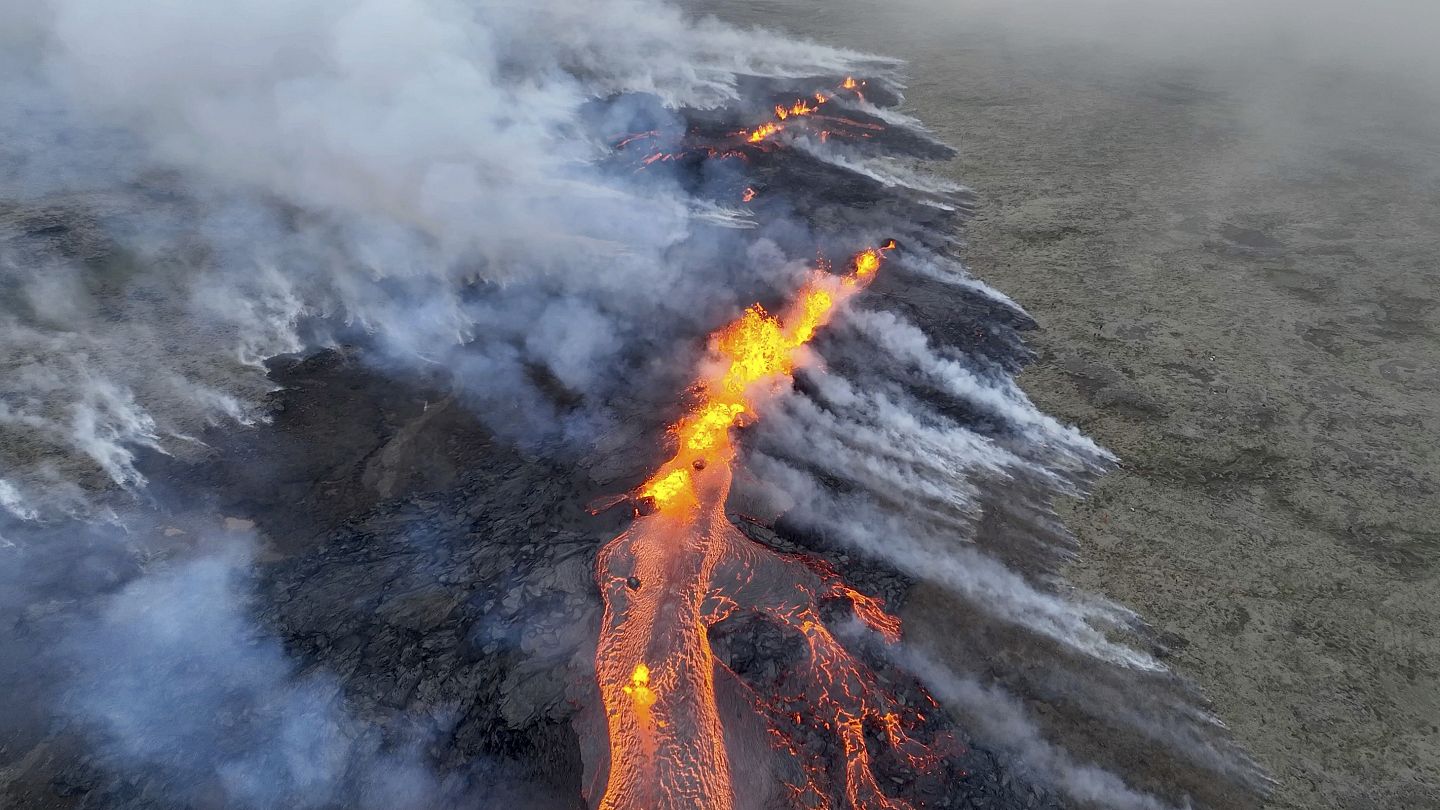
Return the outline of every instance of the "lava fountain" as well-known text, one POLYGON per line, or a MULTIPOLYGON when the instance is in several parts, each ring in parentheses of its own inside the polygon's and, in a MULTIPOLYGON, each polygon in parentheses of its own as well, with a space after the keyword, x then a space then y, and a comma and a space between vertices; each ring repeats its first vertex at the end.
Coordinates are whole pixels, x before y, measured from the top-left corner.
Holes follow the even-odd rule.
POLYGON ((711 337, 712 364, 697 383, 699 403, 671 429, 678 449, 636 492, 637 518, 629 529, 602 548, 597 561, 597 577, 605 607, 595 662, 608 726, 610 774, 599 807, 605 810, 729 810, 735 801, 715 686, 717 672, 724 672, 707 639, 712 625, 743 610, 756 613, 802 636, 808 660, 795 674, 798 687, 791 693, 753 697, 756 709, 769 716, 774 747, 795 757, 804 776, 789 785, 798 806, 827 808, 840 795, 853 807, 904 808, 909 805, 885 795, 872 772, 867 730, 919 766, 930 753, 906 733, 924 718, 883 693, 871 671, 849 654, 821 620, 824 602, 847 599, 857 617, 888 641, 898 640, 900 627, 879 602, 847 587, 833 569, 814 560, 780 553, 750 540, 738 531, 724 512, 737 451, 729 430, 755 415, 760 404, 789 380, 804 347, 840 306, 873 279, 894 242, 858 253, 843 276, 815 269, 790 306, 776 316, 757 305, 711 337), (799 725, 834 735, 844 759, 838 766, 803 756, 792 734, 799 725))

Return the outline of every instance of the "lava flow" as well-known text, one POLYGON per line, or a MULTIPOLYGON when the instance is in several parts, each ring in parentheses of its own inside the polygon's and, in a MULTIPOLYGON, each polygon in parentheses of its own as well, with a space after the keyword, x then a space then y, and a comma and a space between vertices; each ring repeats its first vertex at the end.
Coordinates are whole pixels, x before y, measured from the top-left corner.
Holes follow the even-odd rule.
POLYGON ((814 116, 824 104, 834 98, 818 91, 813 95, 814 103, 809 99, 802 98, 789 105, 778 104, 774 106, 774 121, 766 122, 751 130, 747 130, 740 133, 748 143, 763 143, 786 129, 786 125, 782 122, 795 118, 814 116))
MULTIPOLYGON (((746 159, 745 148, 766 148, 773 145, 779 136, 797 119, 807 118, 820 123, 812 126, 821 141, 828 141, 835 130, 854 138, 865 139, 884 129, 882 125, 839 116, 822 114, 822 109, 843 95, 862 102, 866 99, 860 89, 867 83, 847 76, 833 91, 815 91, 811 97, 797 99, 789 104, 776 104, 773 108, 773 119, 751 128, 732 132, 712 143, 690 143, 678 151, 653 151, 640 160, 638 170, 656 163, 680 161, 691 156, 701 156, 711 159, 746 159)), ((618 151, 638 142, 652 142, 659 138, 660 132, 652 130, 627 136, 613 144, 618 151)))
POLYGON ((906 733, 924 719, 882 691, 872 671, 850 655, 821 620, 822 604, 846 599, 859 619, 889 642, 899 638, 900 624, 877 601, 847 587, 833 569, 814 560, 776 552, 743 536, 724 514, 736 452, 729 430, 745 419, 755 419, 757 407, 789 380, 801 351, 842 303, 872 281, 892 243, 857 254, 844 277, 816 269, 795 300, 777 316, 756 305, 712 337, 713 367, 699 380, 700 403, 672 428, 678 451, 637 490, 637 520, 600 551, 596 575, 606 604, 595 664, 609 732, 609 778, 599 807, 608 810, 730 810, 735 798, 716 694, 716 676, 735 678, 714 655, 707 633, 719 621, 743 613, 761 616, 801 636, 808 659, 789 674, 794 687, 763 697, 752 693, 756 709, 768 717, 775 747, 798 763, 794 779, 784 777, 797 807, 829 807, 836 795, 853 807, 898 810, 910 806, 883 793, 873 772, 867 732, 887 742, 894 752, 920 767, 931 754, 906 733), (828 734, 844 761, 830 763, 804 751, 797 734, 828 734))

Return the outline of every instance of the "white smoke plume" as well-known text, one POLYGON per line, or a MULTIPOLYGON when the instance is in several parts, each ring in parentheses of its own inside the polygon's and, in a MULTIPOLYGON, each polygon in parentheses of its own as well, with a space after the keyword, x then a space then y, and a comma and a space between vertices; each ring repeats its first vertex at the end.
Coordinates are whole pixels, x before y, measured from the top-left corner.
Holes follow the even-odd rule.
POLYGON ((246 603, 250 541, 233 535, 215 539, 222 550, 141 577, 104 601, 94 622, 81 624, 56 651, 73 675, 63 686, 65 711, 97 741, 102 763, 153 772, 177 798, 195 799, 217 790, 226 806, 245 808, 354 806, 368 808, 432 807, 441 797, 441 784, 410 751, 387 752, 358 732, 358 725, 347 715, 338 683, 323 673, 300 674, 279 643, 255 626, 246 603))
MULTIPOLYGON (((822 532, 895 567, 916 580, 935 583, 964 598, 977 611, 1026 628, 1074 650, 1107 662, 1148 671, 1162 670, 1162 666, 1146 653, 1108 639, 1104 628, 1120 628, 1134 619, 1127 611, 1109 603, 1072 600, 1040 588, 1015 571, 974 548, 969 538, 974 529, 927 520, 923 506, 911 515, 876 504, 871 498, 850 493, 839 495, 828 490, 809 473, 761 453, 754 458, 755 474, 788 494, 798 504, 788 517, 804 526, 822 532)), ((797 435, 792 450, 815 445, 813 433, 797 435)), ((847 475, 856 468, 837 465, 825 469, 847 475)), ((899 493, 915 482, 901 479, 899 493)), ((860 426, 851 424, 848 431, 864 431, 860 426)))
POLYGON ((1126 810, 1169 810, 1174 806, 1157 797, 1132 788, 1118 775, 1095 765, 1078 760, 1068 751, 1048 741, 1020 702, 1000 688, 984 685, 975 680, 956 677, 936 662, 914 652, 900 655, 905 666, 923 680, 937 697, 956 709, 973 730, 990 744, 1012 756, 1034 775, 1055 786, 1074 799, 1089 805, 1126 810))
POLYGON ((862 310, 846 322, 873 341, 898 361, 907 364, 954 396, 964 400, 1005 420, 1026 433, 1034 442, 1044 446, 1057 448, 1075 457, 1078 466, 1113 460, 1112 456, 1071 426, 1066 426, 1040 411, 1009 377, 983 378, 965 364, 934 349, 923 332, 894 313, 862 310))
MULTIPOLYGON (((1030 700, 1053 701, 1155 743, 1213 774, 1263 791, 1267 778, 1249 757, 1228 740, 1222 725, 1136 636, 1143 623, 1133 612, 1100 597, 1077 592, 1056 575, 1073 550, 1049 503, 1057 493, 1081 494, 1086 481, 1114 458, 1076 430, 1038 411, 1003 368, 936 343, 916 326, 891 312, 850 311, 831 332, 842 345, 836 355, 862 358, 854 383, 836 371, 805 374, 802 391, 781 396, 754 430, 747 465, 771 500, 784 505, 785 521, 955 597, 956 623, 974 626, 965 654, 1011 656, 1016 643, 1048 661, 1041 675, 1014 674, 1030 700), (991 538, 980 522, 998 510, 1021 527, 991 538), (955 406, 972 417, 963 423, 946 414, 955 406), (994 638, 1011 639, 989 650, 994 638)), ((900 653, 985 743, 1010 753, 1038 778, 1081 801, 1126 808, 1170 808, 1167 800, 1132 789, 1118 772, 1079 761, 1028 719, 1019 699, 949 671, 913 646, 900 653)), ((959 268, 936 266, 927 276, 943 272, 962 279, 959 268)))
MULTIPOLYGON (((0 305, 3 445, 0 468, 36 504, 23 514, 54 513, 45 503, 58 480, 140 486, 133 454, 140 448, 177 452, 175 439, 214 419, 252 420, 265 383, 257 366, 266 358, 337 340, 336 328, 367 337, 403 366, 451 365, 492 378, 479 382, 486 397, 525 398, 523 368, 536 363, 579 391, 619 375, 622 354, 675 322, 715 316, 738 303, 731 288, 785 275, 776 264, 742 270, 715 266, 704 247, 716 211, 661 180, 637 181, 599 168, 614 135, 637 123, 663 124, 674 106, 706 107, 734 101, 740 74, 800 75, 846 71, 860 56, 684 17, 677 10, 648 0, 521 4, 491 1, 255 0, 225 6, 38 0, 7 5, 0 90, 14 112, 1 123, 0 176, 11 178, 12 203, 0 205, 0 305), (603 103, 621 94, 654 94, 655 107, 603 103), (461 344, 484 344, 462 359, 450 355, 461 344), (71 456, 43 470, 39 457, 71 456)), ((542 433, 563 419, 553 414, 514 429, 542 433)))

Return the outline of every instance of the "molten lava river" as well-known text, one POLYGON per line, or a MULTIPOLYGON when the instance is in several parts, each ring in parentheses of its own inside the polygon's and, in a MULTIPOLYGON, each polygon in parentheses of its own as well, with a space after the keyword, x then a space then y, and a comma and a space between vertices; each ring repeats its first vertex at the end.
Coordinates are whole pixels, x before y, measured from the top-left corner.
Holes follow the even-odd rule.
POLYGON ((804 347, 844 302, 866 286, 879 270, 892 243, 856 254, 844 276, 817 268, 785 311, 772 315, 757 305, 711 337, 711 361, 698 382, 699 404, 671 428, 678 450, 636 493, 637 517, 628 530, 605 545, 597 560, 597 577, 606 607, 595 660, 609 734, 609 776, 599 807, 609 810, 728 809, 735 805, 735 792, 716 693, 716 674, 727 675, 707 637, 712 626, 729 617, 746 611, 784 626, 804 639, 805 661, 787 676, 785 694, 751 695, 755 707, 768 719, 773 747, 796 761, 803 776, 789 785, 795 807, 831 807, 836 796, 856 808, 909 808, 883 792, 874 773, 869 735, 919 768, 933 753, 909 734, 925 718, 882 691, 876 675, 847 651, 821 620, 822 605, 844 599, 862 622, 890 643, 899 639, 900 625, 878 602, 846 586, 833 569, 812 559, 779 553, 742 535, 724 513, 736 455, 730 428, 755 416, 759 405, 788 381, 804 347), (795 738, 800 728, 830 736, 840 757, 820 757, 795 738))

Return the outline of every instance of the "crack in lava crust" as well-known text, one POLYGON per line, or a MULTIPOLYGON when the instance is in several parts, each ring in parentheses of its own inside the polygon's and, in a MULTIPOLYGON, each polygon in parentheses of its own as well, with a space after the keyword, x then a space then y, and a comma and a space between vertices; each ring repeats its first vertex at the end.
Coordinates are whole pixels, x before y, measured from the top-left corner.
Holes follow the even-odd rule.
POLYGON ((878 602, 846 586, 834 570, 821 563, 774 551, 745 538, 724 514, 736 451, 728 431, 742 418, 753 418, 758 402, 789 380, 801 350, 837 307, 873 279, 892 243, 856 254, 844 278, 817 269, 786 311, 776 318, 757 306, 712 338, 717 364, 700 382, 701 402, 673 428, 679 451, 639 489, 640 514, 630 528, 604 547, 597 560, 597 578, 606 604, 595 662, 609 733, 610 767, 601 810, 727 810, 735 804, 730 765, 714 687, 720 668, 707 636, 712 625, 739 612, 754 612, 799 634, 805 641, 807 660, 791 674, 799 689, 765 697, 750 693, 756 709, 769 717, 773 746, 797 759, 803 776, 788 784, 798 807, 830 807, 832 796, 842 796, 851 807, 901 810, 910 806, 883 793, 873 772, 867 732, 874 732, 912 767, 924 768, 935 756, 907 733, 925 719, 881 690, 875 675, 846 651, 821 620, 824 600, 847 599, 860 620, 889 641, 899 640, 900 625, 878 602), (838 741, 843 762, 834 767, 794 739, 799 730, 825 733, 838 741))

